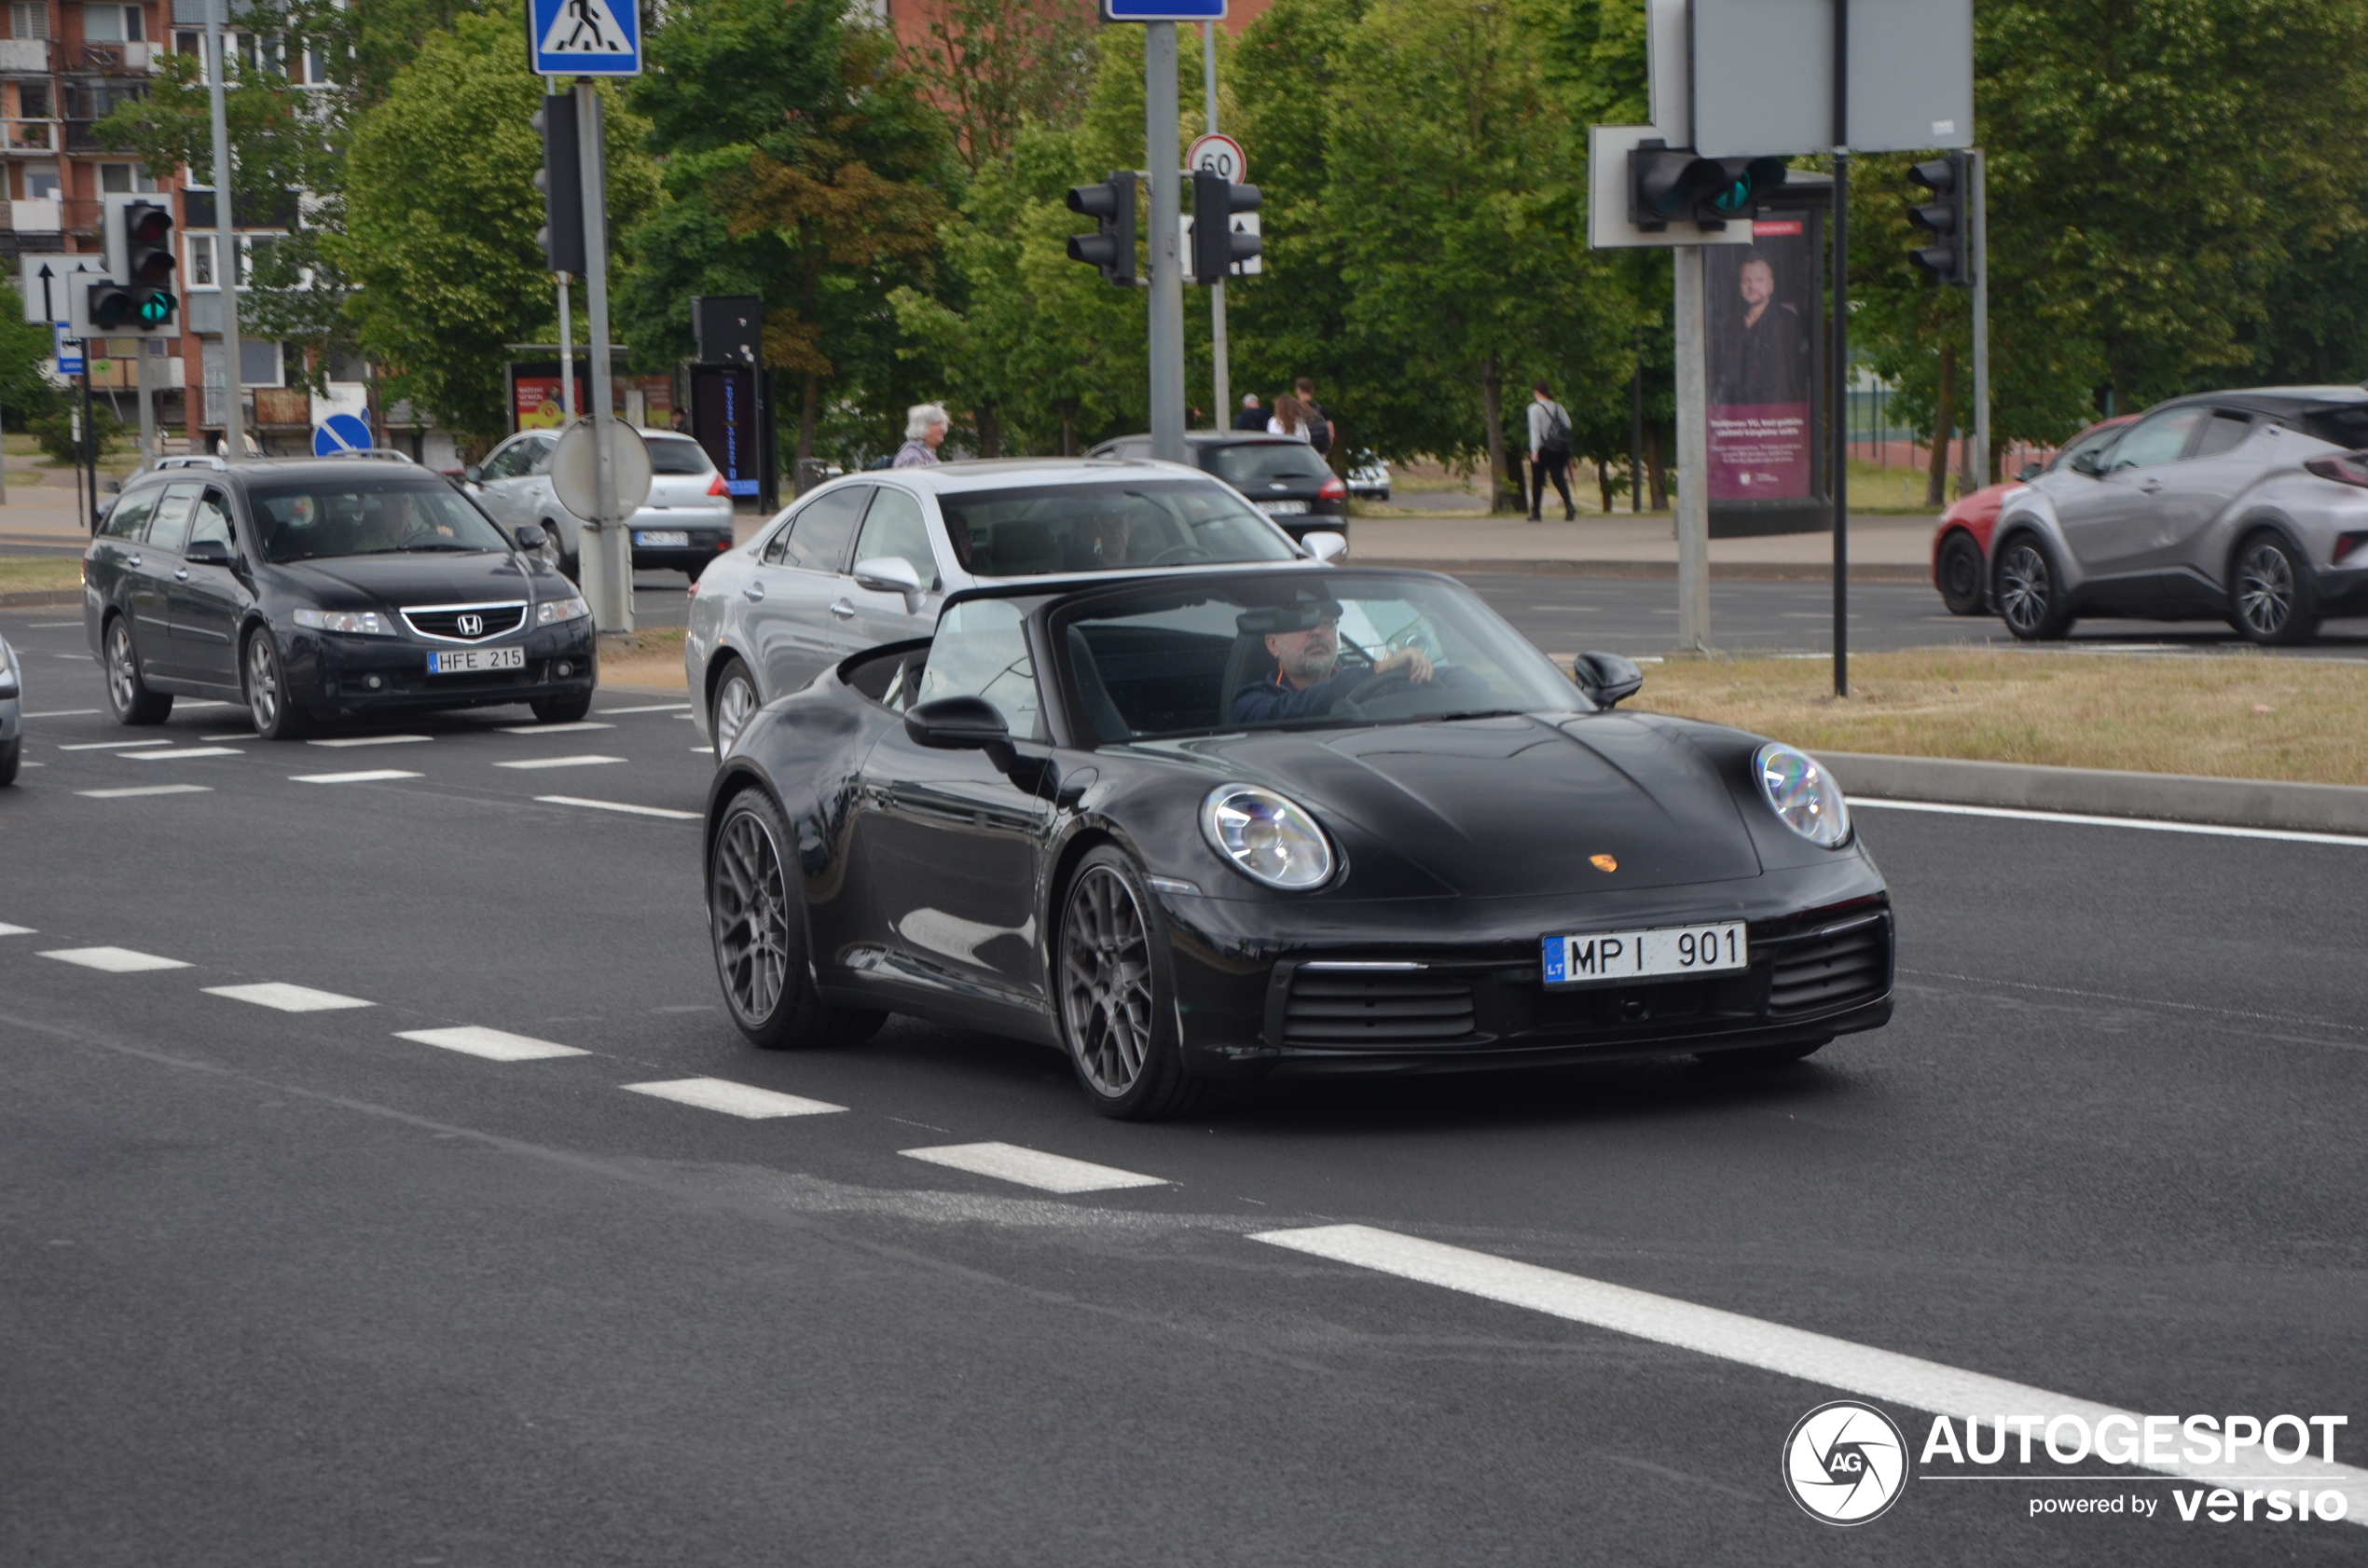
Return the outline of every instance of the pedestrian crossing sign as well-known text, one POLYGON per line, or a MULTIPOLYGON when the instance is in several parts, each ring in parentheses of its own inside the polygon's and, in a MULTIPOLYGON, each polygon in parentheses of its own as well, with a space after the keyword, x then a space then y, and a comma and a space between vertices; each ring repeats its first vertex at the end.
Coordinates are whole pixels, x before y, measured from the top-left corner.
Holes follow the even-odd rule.
POLYGON ((562 76, 637 76, 642 73, 640 0, 531 0, 528 18, 530 67, 538 75, 562 76))

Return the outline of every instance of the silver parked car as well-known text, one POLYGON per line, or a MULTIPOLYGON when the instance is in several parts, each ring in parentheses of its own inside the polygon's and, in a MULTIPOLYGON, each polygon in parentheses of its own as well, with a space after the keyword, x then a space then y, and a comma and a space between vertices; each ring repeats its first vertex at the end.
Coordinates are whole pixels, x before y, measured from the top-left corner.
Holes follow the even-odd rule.
MULTIPOLYGON (((702 447, 686 434, 644 431, 642 434, 652 461, 653 477, 649 497, 630 520, 632 561, 636 570, 680 570, 695 581, 708 563, 734 543, 733 501, 724 479, 702 447)), ((463 475, 470 493, 500 522, 512 527, 530 524, 541 527, 551 539, 554 559, 570 577, 580 579, 580 521, 558 502, 549 476, 550 460, 559 432, 535 429, 510 437, 463 475)))
POLYGON ((0 638, 0 788, 13 783, 19 772, 22 745, 21 721, 22 672, 21 665, 5 638, 0 638))
POLYGON ((759 706, 801 689, 845 658, 868 647, 931 636, 946 595, 979 583, 1151 568, 1195 569, 1330 560, 1346 547, 1338 534, 1317 533, 1300 544, 1230 487, 1194 469, 1148 460, 984 460, 851 475, 815 488, 765 525, 749 543, 719 557, 695 586, 685 643, 686 673, 695 716, 721 756, 759 706))
POLYGON ((2254 643, 2279 645, 2307 641, 2326 616, 2368 614, 2368 388, 2300 386, 2218 392, 2174 399, 2148 411, 2097 451, 2084 451, 2006 496, 1990 549, 1992 602, 2012 633, 2024 640, 2060 638, 2080 616, 2124 616, 2155 620, 2223 619, 2254 643))

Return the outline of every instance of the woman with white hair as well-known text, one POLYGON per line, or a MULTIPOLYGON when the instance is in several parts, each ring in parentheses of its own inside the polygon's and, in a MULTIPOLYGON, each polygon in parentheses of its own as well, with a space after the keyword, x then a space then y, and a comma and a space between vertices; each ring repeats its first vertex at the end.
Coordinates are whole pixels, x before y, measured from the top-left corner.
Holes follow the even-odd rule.
POLYGON ((949 415, 942 405, 929 403, 914 406, 908 409, 906 440, 896 455, 891 465, 896 468, 933 465, 940 461, 935 450, 944 441, 949 426, 949 415))

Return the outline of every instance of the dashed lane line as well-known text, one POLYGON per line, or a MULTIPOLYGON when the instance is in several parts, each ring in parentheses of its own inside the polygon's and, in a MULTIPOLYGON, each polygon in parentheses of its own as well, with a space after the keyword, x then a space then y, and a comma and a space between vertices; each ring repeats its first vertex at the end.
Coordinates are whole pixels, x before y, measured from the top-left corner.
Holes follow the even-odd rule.
POLYGON ((290 781, 316 784, 351 784, 416 778, 425 777, 419 772, 392 769, 373 769, 333 773, 289 776, 290 781))
POLYGON ((28 623, 25 629, 85 629, 83 622, 44 623, 28 623))
POLYGON ((627 1091, 751 1120, 843 1112, 844 1107, 711 1078, 684 1079, 622 1085, 627 1091))
POLYGON ((103 710, 97 708, 86 708, 82 709, 48 710, 21 714, 22 718, 27 720, 48 719, 83 716, 95 716, 103 710))
POLYGON ((687 702, 678 703, 667 703, 630 707, 607 708, 599 710, 603 716, 656 712, 671 712, 686 709, 691 706, 687 702))
POLYGON ((203 708, 223 708, 240 706, 226 699, 194 699, 184 696, 176 699, 176 707, 183 709, 203 708))
POLYGON ((900 1150, 902 1156, 1046 1190, 1070 1193, 1168 1184, 1164 1179, 1003 1143, 988 1142, 900 1150))
POLYGON ((206 994, 290 1012, 304 1012, 367 1008, 376 1004, 364 1000, 291 983, 272 982, 202 988, 206 994))
POLYGON ((220 756, 233 756, 245 754, 236 748, 200 746, 184 750, 144 751, 127 753, 137 760, 148 761, 162 760, 179 760, 220 756))
MULTIPOLYGON (((2058 1416, 2078 1417, 2094 1432, 2105 1418, 2119 1418, 2135 1434, 2145 1418, 2115 1408, 1710 1307, 1372 1227, 1349 1224, 1252 1233, 1255 1241, 1756 1368, 1796 1379, 1966 1421, 2019 1424, 2028 1414, 2042 1427, 2058 1416)), ((2261 1466, 2259 1456, 2196 1465, 2181 1454, 2129 1466, 2202 1482, 2247 1479, 2261 1466)), ((2348 1519, 2368 1523, 2368 1471, 2310 1457, 2310 1476, 2337 1482, 2349 1499, 2348 1519)))
POLYGON ((233 740, 254 740, 259 738, 252 729, 236 732, 199 736, 200 740, 208 743, 233 740))
POLYGON ((513 1062, 589 1054, 571 1047, 475 1025, 450 1027, 397 1032, 396 1038, 500 1062, 513 1062))
POLYGON ((191 968, 189 963, 115 946, 96 946, 87 948, 50 950, 38 953, 40 956, 111 973, 127 973, 191 968))
POLYGON ((89 790, 75 791, 80 796, 97 799, 115 799, 204 792, 212 792, 211 787, 185 784, 89 790))
POLYGON ((620 757, 596 754, 579 754, 558 757, 516 760, 495 763, 495 766, 507 769, 530 770, 621 763, 627 760, 620 757))
POLYGON ((433 737, 423 735, 400 734, 392 735, 312 739, 307 745, 333 749, 341 749, 399 744, 430 742, 433 737))
POLYGON ((21 927, 0 922, 0 937, 19 935, 36 934, 36 928, 21 927))
POLYGON ((62 751, 114 750, 166 747, 175 744, 169 738, 128 739, 62 744, 57 749, 62 751))
POLYGON ((548 736, 613 729, 615 725, 591 721, 581 721, 562 723, 498 726, 502 733, 524 736, 548 736))
POLYGON ((2368 848, 2368 836, 2295 831, 2259 829, 2198 823, 1912 801, 1852 797, 1851 806, 1936 814, 1983 817, 2068 825, 2100 826, 2214 836, 2334 845, 2368 848))
POLYGON ((533 797, 536 802, 676 820, 701 820, 702 813, 561 795, 544 795, 533 797))

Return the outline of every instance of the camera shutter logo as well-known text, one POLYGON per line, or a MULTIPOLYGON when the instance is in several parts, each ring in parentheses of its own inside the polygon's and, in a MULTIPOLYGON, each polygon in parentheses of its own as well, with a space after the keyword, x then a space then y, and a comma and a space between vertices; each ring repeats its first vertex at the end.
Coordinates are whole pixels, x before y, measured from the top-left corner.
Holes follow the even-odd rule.
POLYGON ((1879 1517, 1895 1503, 1907 1479, 1907 1442, 1899 1427, 1881 1410, 1858 1401, 1841 1400, 1820 1406, 1800 1419, 1785 1439, 1782 1463, 1787 1490, 1803 1510, 1824 1522, 1852 1527, 1879 1517))
POLYGON ((461 637, 474 639, 482 636, 485 629, 485 620, 482 614, 473 613, 461 613, 457 618, 457 629, 461 637))

